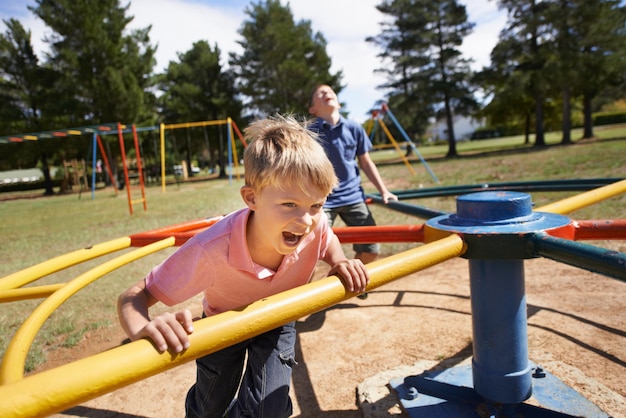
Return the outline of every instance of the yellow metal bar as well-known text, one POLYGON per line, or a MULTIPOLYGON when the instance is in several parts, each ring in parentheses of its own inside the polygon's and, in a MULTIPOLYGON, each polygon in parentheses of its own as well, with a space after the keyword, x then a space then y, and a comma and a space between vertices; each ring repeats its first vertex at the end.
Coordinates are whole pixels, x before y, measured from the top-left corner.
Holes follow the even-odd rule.
POLYGON ((65 283, 58 284, 55 284, 24 288, 4 290, 0 290, 0 303, 4 303, 29 299, 34 299, 45 298, 65 285, 65 283))
POLYGON ((165 125, 165 129, 189 128, 194 127, 206 126, 223 124, 227 123, 227 120, 215 120, 211 121, 188 122, 172 124, 165 125))
POLYGON ((410 163, 406 157, 403 154, 397 143, 397 142, 391 133, 386 126, 382 119, 379 121, 381 126, 392 143, 400 156, 404 163, 408 168, 411 173, 411 174, 416 175, 416 174, 410 163))
POLYGON ((365 129, 368 136, 370 135, 372 130, 375 123, 375 120, 372 118, 370 118, 366 123, 365 129))
MULTIPOLYGON (((219 350, 288 322, 319 311, 355 296, 347 292, 338 277, 332 276, 311 283, 261 300, 242 308, 200 320, 195 323, 195 332, 190 335, 191 345, 184 353, 174 355, 168 352, 160 354, 148 340, 141 340, 114 348, 84 359, 30 376, 0 387, 0 416, 5 418, 48 415, 63 410, 202 356, 219 350)), ((436 242, 418 247, 380 260, 367 265, 371 280, 368 291, 397 279, 458 256, 465 251, 464 243, 458 235, 452 235, 436 242)))
POLYGON ((236 143, 235 138, 234 131, 232 127, 232 120, 229 116, 227 119, 227 129, 229 129, 229 135, 231 139, 231 145, 233 152, 233 158, 234 168, 236 175, 236 179, 238 180, 240 179, 239 168, 239 161, 237 152, 236 147, 236 143))
POLYGON ((175 245, 175 237, 170 237, 163 240, 135 250, 104 263, 73 279, 41 303, 22 324, 11 340, 5 352, 3 360, 0 366, 0 384, 10 383, 22 379, 27 354, 36 335, 42 325, 52 313, 57 308, 70 297, 89 284, 108 273, 122 266, 145 256, 175 245))
POLYGON ((7 276, 0 278, 0 290, 15 289, 39 279, 45 276, 88 260, 126 248, 130 247, 131 241, 130 237, 125 237, 98 244, 56 257, 7 276))
POLYGON ((164 126, 165 126, 162 122, 160 125, 160 145, 161 167, 161 178, 162 192, 166 192, 166 182, 165 178, 166 170, 165 172, 166 167, 165 156, 165 133, 164 126))
POLYGON ((567 214, 579 209, 592 205, 598 202, 621 194, 626 193, 626 180, 622 180, 614 183, 591 190, 535 209, 535 211, 562 214, 567 214))

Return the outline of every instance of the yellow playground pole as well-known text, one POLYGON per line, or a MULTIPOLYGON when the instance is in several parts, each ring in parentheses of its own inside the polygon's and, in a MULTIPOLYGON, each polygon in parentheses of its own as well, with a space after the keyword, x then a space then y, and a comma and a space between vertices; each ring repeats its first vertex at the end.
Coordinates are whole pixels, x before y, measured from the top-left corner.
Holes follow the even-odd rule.
POLYGON ((569 198, 563 199, 559 201, 539 207, 534 211, 562 214, 567 214, 579 209, 592 205, 598 202, 618 195, 626 192, 626 180, 622 180, 589 191, 578 194, 569 198))
MULTIPOLYGON (((164 353, 160 354, 148 340, 141 340, 114 348, 101 353, 0 386, 0 416, 4 418, 45 416, 61 411, 114 390, 149 377, 269 330, 286 323, 330 307, 354 296, 346 291, 338 277, 331 276, 261 300, 242 308, 200 320, 195 323, 195 331, 190 336, 191 347, 181 354, 164 353)), ((405 276, 463 254, 466 248, 461 238, 457 234, 374 262, 367 265, 371 280, 368 291, 405 276)))
POLYGON ((0 303, 3 303, 17 301, 31 299, 38 299, 47 297, 65 285, 65 283, 61 283, 57 284, 45 285, 16 289, 0 290, 0 303))
POLYGON ((161 169, 161 182, 162 192, 166 192, 166 182, 165 175, 166 171, 165 150, 165 126, 162 122, 160 125, 160 147, 161 169))
POLYGON ((208 126, 224 124, 228 123, 228 120, 224 119, 220 120, 205 121, 193 122, 187 122, 171 124, 166 125, 162 123, 160 125, 160 145, 161 167, 161 176, 162 192, 166 192, 165 167, 165 129, 172 129, 187 128, 208 126))
POLYGON ((91 259, 123 249, 130 247, 131 243, 130 237, 123 237, 106 242, 98 244, 50 259, 38 264, 4 277, 0 279, 0 291, 4 290, 17 288, 48 275, 91 259))
POLYGON ((236 174, 236 179, 238 180, 240 179, 239 168, 239 160, 236 147, 236 143, 233 129, 232 124, 232 120, 229 116, 227 119, 227 123, 228 135, 230 139, 233 155, 234 170, 236 174))
POLYGON ((408 168, 412 175, 416 175, 416 174, 405 155, 404 156, 397 142, 381 118, 379 121, 381 126, 392 143, 399 154, 404 163, 408 168))
POLYGON ((55 310, 70 297, 86 286, 108 273, 120 267, 145 256, 175 245, 175 237, 170 237, 149 245, 145 246, 106 262, 86 272, 69 282, 42 302, 21 325, 11 340, 5 352, 0 369, 0 384, 7 384, 22 379, 27 355, 37 333, 43 324, 55 310))

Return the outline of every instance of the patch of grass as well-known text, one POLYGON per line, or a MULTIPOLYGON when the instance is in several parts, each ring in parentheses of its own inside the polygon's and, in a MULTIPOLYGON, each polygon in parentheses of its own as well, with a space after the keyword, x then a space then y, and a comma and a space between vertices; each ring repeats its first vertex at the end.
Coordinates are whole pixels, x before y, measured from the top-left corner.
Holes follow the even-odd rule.
POLYGON ((89 324, 88 324, 79 330, 72 329, 72 332, 67 332, 66 335, 61 344, 62 347, 69 348, 76 346, 84 337, 87 332, 95 330, 101 328, 110 326, 111 322, 108 320, 104 320, 89 324))
MULTIPOLYGON (((202 218, 225 214, 243 206, 239 193, 243 179, 220 179, 169 186, 164 194, 160 187, 147 187, 147 212, 137 205, 133 216, 129 215, 126 191, 121 191, 116 195, 111 188, 96 191, 94 200, 85 192, 80 199, 75 194, 0 202, 0 235, 4 239, 0 249, 0 278, 7 275, 68 252, 135 233, 202 218)), ((414 176, 399 159, 395 151, 377 151, 372 154, 390 190, 407 190, 458 185, 556 179, 625 177, 626 173, 626 129, 604 130, 596 129, 599 140, 578 142, 569 146, 552 145, 541 148, 525 145, 522 137, 504 138, 458 143, 459 158, 443 159, 447 146, 420 147, 420 151, 441 183, 435 183, 417 156, 411 159, 414 176)), ((72 347, 83 339, 86 332, 118 326, 116 310, 117 296, 133 282, 141 278, 154 266, 176 249, 168 249, 119 268, 84 288, 65 303, 44 323, 29 352, 26 368, 31 371, 45 361, 45 353, 60 346, 72 347)), ((2 304, 0 310, 0 355, 4 354, 10 340, 23 322, 41 301, 21 301, 2 304)), ((574 219, 608 219, 623 218, 626 205, 626 194, 592 205, 569 215, 574 219)), ((80 264, 49 276, 32 285, 67 282, 118 254, 80 264)), ((373 205, 372 210, 379 225, 424 223, 423 219, 389 210, 380 205, 373 205)), ((407 200, 408 203, 448 212, 455 212, 455 196, 407 200)), ((579 192, 532 193, 533 203, 542 205, 574 195, 579 192)), ((386 256, 414 246, 410 243, 382 244, 382 255, 386 256)), ((363 185, 368 194, 376 191, 368 181, 363 185)), ((346 254, 352 256, 351 245, 345 245, 346 254)), ((549 142, 554 145, 560 138, 556 136, 549 142)))
POLYGON ((34 344, 28 354, 26 359, 25 366, 25 372, 30 372, 34 370, 41 365, 45 363, 46 357, 43 345, 39 344, 34 344))

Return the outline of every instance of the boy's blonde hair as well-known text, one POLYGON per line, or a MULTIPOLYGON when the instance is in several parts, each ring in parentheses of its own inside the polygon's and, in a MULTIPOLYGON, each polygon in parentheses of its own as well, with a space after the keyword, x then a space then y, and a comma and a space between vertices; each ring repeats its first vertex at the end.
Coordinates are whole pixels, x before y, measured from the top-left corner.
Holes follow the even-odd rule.
POLYGON ((244 152, 245 184, 259 191, 269 185, 280 187, 285 184, 300 186, 306 192, 308 187, 312 187, 327 196, 338 183, 332 164, 328 158, 316 135, 308 130, 305 124, 301 124, 291 116, 275 116, 257 120, 251 123, 245 131, 245 137, 248 144, 244 152))

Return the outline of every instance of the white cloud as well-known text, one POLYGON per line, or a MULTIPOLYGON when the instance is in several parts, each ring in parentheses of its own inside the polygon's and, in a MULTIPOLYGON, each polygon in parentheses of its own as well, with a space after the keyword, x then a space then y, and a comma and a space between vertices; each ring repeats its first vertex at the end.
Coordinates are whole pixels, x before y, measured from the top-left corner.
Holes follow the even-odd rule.
POLYGON ((373 45, 364 40, 369 36, 375 36, 380 30, 379 23, 385 18, 375 7, 379 0, 344 1, 338 0, 319 0, 314 2, 308 1, 294 1, 289 4, 296 20, 306 19, 311 21, 312 29, 316 32, 321 32, 327 41, 327 51, 333 62, 332 71, 343 71, 343 83, 346 87, 339 95, 340 100, 346 105, 345 110, 349 111, 351 117, 358 121, 362 122, 368 118, 368 110, 374 105, 375 101, 383 97, 381 92, 376 90, 376 86, 382 84, 385 80, 378 74, 373 71, 382 65, 376 56, 380 51, 373 45))
POLYGON ((465 56, 474 60, 472 68, 479 71, 490 63, 490 54, 498 39, 499 32, 504 28, 506 21, 506 13, 498 10, 497 6, 493 0, 466 0, 466 9, 469 21, 475 23, 475 26, 472 34, 465 38, 461 50, 465 56))
MULTIPOLYGON (((333 62, 332 71, 342 70, 346 87, 339 95, 353 119, 362 122, 368 118, 367 112, 377 100, 383 98, 383 93, 376 87, 386 81, 373 70, 384 66, 376 56, 380 51, 375 45, 365 42, 365 37, 377 35, 380 31, 380 23, 385 17, 374 8, 380 0, 319 0, 315 1, 293 0, 289 2, 295 21, 310 20, 314 32, 321 32, 327 41, 327 50, 333 62)), ((214 0, 132 0, 129 12, 134 18, 131 26, 139 29, 152 24, 151 42, 158 44, 157 55, 157 71, 163 70, 171 60, 177 60, 177 54, 188 51, 196 41, 205 40, 212 46, 217 44, 222 52, 222 59, 225 65, 230 51, 241 53, 238 31, 247 15, 243 11, 250 1, 214 0)), ((480 69, 489 63, 489 55, 505 22, 505 14, 498 11, 494 0, 465 0, 469 20, 476 23, 473 34, 466 38, 461 49, 465 56, 475 60, 473 68, 480 69)), ((4 0, 0 0, 0 18, 5 19, 12 17, 18 18, 33 34, 33 43, 38 51, 44 50, 46 46, 42 40, 45 34, 45 25, 26 10, 26 4, 34 5, 34 0, 27 0, 20 10, 20 15, 15 15, 16 6, 7 7, 4 0)), ((4 33, 4 25, 0 23, 0 28, 4 33)))
POLYGON ((225 63, 229 52, 240 52, 240 48, 236 41, 239 37, 237 31, 241 25, 243 12, 222 7, 208 5, 199 2, 179 0, 133 0, 128 13, 134 17, 131 27, 142 28, 152 25, 150 33, 152 42, 158 44, 156 57, 158 71, 165 69, 170 61, 176 61, 179 53, 183 53, 191 49, 193 43, 202 40, 207 41, 212 47, 216 44, 222 52, 222 58, 225 63))

